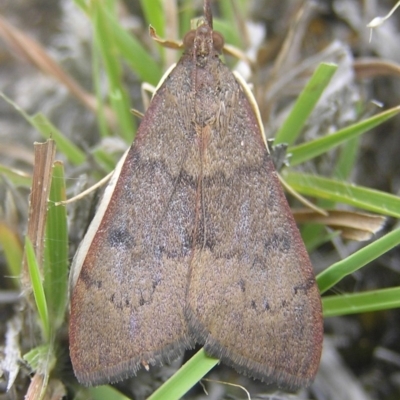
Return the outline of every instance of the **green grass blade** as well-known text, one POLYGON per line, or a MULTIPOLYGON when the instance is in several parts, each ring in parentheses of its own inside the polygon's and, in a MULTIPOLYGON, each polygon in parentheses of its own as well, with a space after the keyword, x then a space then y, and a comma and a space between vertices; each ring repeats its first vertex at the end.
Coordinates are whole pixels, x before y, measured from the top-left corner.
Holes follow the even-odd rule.
POLYGON ((333 174, 333 177, 343 180, 349 178, 353 170, 357 160, 358 151, 360 143, 359 142, 360 138, 356 137, 346 141, 341 147, 339 156, 336 163, 333 174))
POLYGON ((381 214, 400 218, 400 197, 387 193, 351 184, 319 176, 299 173, 288 170, 285 170, 283 175, 286 182, 295 190, 302 194, 347 204, 363 209, 375 212, 381 214))
POLYGON ((157 34, 162 37, 166 36, 165 35, 165 23, 164 8, 161 0, 140 0, 145 19, 147 23, 152 25, 156 30, 157 34))
POLYGON ((97 110, 96 114, 98 127, 100 132, 101 137, 107 137, 111 136, 111 129, 108 125, 106 113, 106 105, 103 99, 103 89, 101 61, 101 55, 99 50, 94 41, 93 40, 92 47, 92 71, 94 88, 96 96, 97 110))
POLYGON ((349 274, 353 273, 364 266, 368 263, 400 244, 400 229, 396 229, 370 244, 359 250, 345 259, 335 263, 317 276, 317 282, 321 293, 323 293, 333 286, 349 274))
POLYGON ((87 159, 84 153, 68 139, 43 115, 39 113, 32 117, 29 115, 20 107, 3 93, 0 92, 0 96, 6 101, 14 107, 17 112, 41 134, 44 138, 53 138, 55 141, 59 150, 64 153, 70 162, 76 165, 82 164, 87 159))
POLYGON ((247 14, 242 4, 235 3, 235 7, 240 8, 240 11, 233 9, 231 2, 220 2, 220 8, 221 14, 220 18, 214 18, 213 24, 215 30, 219 32, 224 36, 225 42, 231 45, 239 48, 243 48, 244 42, 242 33, 239 28, 236 18, 236 11, 244 19, 247 14))
POLYGON ((326 296, 322 298, 323 308, 323 313, 325 318, 329 317, 352 314, 365 312, 369 312, 392 309, 393 308, 400 308, 400 287, 393 287, 395 288, 382 289, 374 291, 370 291, 359 293, 342 295, 326 296))
POLYGON ((122 29, 120 25, 116 23, 115 16, 110 12, 106 2, 96 0, 91 3, 92 7, 92 15, 96 41, 95 43, 101 54, 108 80, 109 90, 109 97, 112 109, 117 117, 121 135, 129 144, 133 139, 134 127, 133 120, 130 113, 131 108, 129 98, 124 87, 122 69, 121 63, 119 59, 120 52, 116 40, 116 33, 122 29))
POLYGON ((80 165, 85 162, 86 158, 85 153, 81 150, 71 141, 66 137, 43 115, 43 114, 39 113, 30 118, 33 125, 42 135, 44 138, 49 139, 49 138, 53 139, 56 143, 58 151, 62 152, 67 158, 69 162, 75 165, 80 165))
POLYGON ((150 52, 141 46, 139 41, 120 28, 116 29, 119 24, 115 23, 116 26, 115 37, 117 43, 120 51, 124 59, 131 68, 139 77, 141 81, 151 83, 152 85, 156 85, 162 76, 162 68, 155 62, 154 58, 150 56, 150 52))
MULTIPOLYGON (((98 43, 104 58, 106 64, 106 68, 110 71, 114 84, 119 82, 119 70, 120 62, 118 57, 122 56, 139 77, 141 81, 149 82, 154 85, 157 84, 162 74, 162 70, 154 60, 147 50, 142 46, 141 42, 132 36, 121 26, 116 17, 102 7, 100 2, 96 1, 95 28, 98 39, 104 41, 98 43)), ((131 107, 127 107, 128 113, 131 107)))
POLYGON ((27 264, 33 290, 35 301, 38 311, 39 316, 42 324, 43 334, 46 341, 48 341, 50 337, 50 332, 49 317, 46 299, 41 277, 38 263, 36 259, 35 252, 32 243, 27 236, 25 239, 25 252, 27 264))
POLYGON ((2 165, 0 163, 0 174, 6 176, 13 185, 16 186, 31 187, 32 183, 32 177, 21 171, 13 169, 8 166, 2 165))
POLYGON ((39 373, 48 377, 49 374, 55 365, 56 361, 53 345, 49 343, 47 343, 36 347, 32 349, 28 352, 23 355, 24 360, 30 365, 33 370, 39 373))
POLYGON ((87 14, 88 12, 88 4, 87 6, 88 0, 74 0, 74 2, 83 12, 87 14))
POLYGON ((218 359, 208 356, 202 348, 170 378, 147 399, 150 400, 158 400, 171 399, 169 400, 179 399, 210 371, 219 361, 218 359))
POLYGON ((130 398, 125 396, 120 392, 111 386, 105 385, 102 386, 94 387, 89 389, 89 391, 91 395, 91 399, 96 400, 106 400, 110 399, 115 400, 130 400, 130 398))
MULTIPOLYGON (((7 266, 7 277, 3 276, 4 282, 6 279, 11 281, 14 287, 19 287, 19 280, 16 278, 20 276, 23 257, 23 249, 22 244, 16 230, 11 228, 5 221, 0 220, 0 247, 3 251, 7 266)), ((9 285, 7 283, 6 287, 9 285)))
POLYGON ((311 159, 326 152, 336 146, 358 136, 379 125, 396 115, 400 112, 400 107, 395 107, 372 117, 340 130, 334 133, 302 144, 297 146, 291 147, 287 150, 291 153, 290 164, 294 166, 311 159))
POLYGON ((195 17, 194 12, 193 1, 191 0, 182 0, 181 5, 179 9, 179 30, 180 38, 184 38, 183 37, 191 28, 191 20, 195 17))
POLYGON ((341 235, 339 231, 328 232, 324 226, 316 224, 308 223, 301 228, 301 234, 306 246, 307 251, 310 253, 319 247, 328 242, 332 241, 336 237, 341 235))
POLYGON ((44 282, 44 286, 46 297, 48 303, 50 319, 53 333, 57 330, 63 322, 67 303, 68 269, 68 245, 67 216, 65 206, 55 206, 55 202, 66 200, 65 189, 65 183, 63 166, 61 162, 55 162, 53 169, 53 173, 49 199, 48 211, 46 223, 46 241, 44 263, 44 271, 45 277, 44 282))
POLYGON ((295 103, 289 115, 275 136, 274 144, 285 143, 289 144, 293 143, 301 131, 305 123, 319 99, 325 89, 328 85, 337 68, 335 64, 321 63, 318 67, 301 93, 295 103))
POLYGON ((93 157, 101 168, 108 173, 112 171, 115 168, 115 164, 119 161, 115 159, 115 155, 108 153, 102 148, 97 148, 93 150, 92 155, 93 157))

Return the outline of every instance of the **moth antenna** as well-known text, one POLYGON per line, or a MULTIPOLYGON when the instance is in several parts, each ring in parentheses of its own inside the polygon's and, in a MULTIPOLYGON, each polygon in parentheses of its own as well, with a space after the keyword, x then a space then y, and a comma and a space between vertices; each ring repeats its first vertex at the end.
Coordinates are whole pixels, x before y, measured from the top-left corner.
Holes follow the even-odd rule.
POLYGON ((212 30, 213 28, 213 20, 211 8, 211 0, 204 0, 204 16, 207 23, 212 30))

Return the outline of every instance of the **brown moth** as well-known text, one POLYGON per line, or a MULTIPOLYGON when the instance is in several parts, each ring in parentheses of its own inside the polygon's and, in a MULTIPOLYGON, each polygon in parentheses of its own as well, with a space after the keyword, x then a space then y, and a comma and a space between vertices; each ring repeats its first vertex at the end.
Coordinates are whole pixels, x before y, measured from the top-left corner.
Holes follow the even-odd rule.
POLYGON ((82 384, 93 385, 121 380, 134 374, 140 367, 170 362, 197 343, 203 344, 206 352, 249 376, 290 388, 309 385, 315 377, 320 358, 323 334, 321 302, 310 261, 286 200, 264 141, 257 106, 250 92, 219 59, 223 46, 223 36, 213 31, 210 4, 205 0, 205 20, 197 29, 187 33, 184 39, 185 53, 157 90, 139 128, 133 145, 118 164, 95 217, 74 259, 71 277, 70 352, 75 375, 82 384))

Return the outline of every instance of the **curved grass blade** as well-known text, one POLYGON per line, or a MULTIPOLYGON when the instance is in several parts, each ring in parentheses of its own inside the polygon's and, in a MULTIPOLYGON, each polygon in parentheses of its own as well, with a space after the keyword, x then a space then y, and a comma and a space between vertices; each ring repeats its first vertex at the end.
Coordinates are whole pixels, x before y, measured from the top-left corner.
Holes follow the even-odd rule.
POLYGON ((219 362, 218 359, 208 356, 202 348, 188 361, 170 378, 148 398, 148 400, 179 399, 189 390, 219 362))
POLYGON ((340 130, 332 134, 292 147, 288 150, 291 154, 290 165, 294 166, 311 159, 328 151, 338 145, 358 136, 379 125, 396 115, 400 112, 400 105, 372 117, 362 121, 340 130))
POLYGON ((323 92, 328 85, 337 68, 336 64, 321 63, 318 67, 297 99, 289 115, 275 136, 274 145, 281 143, 286 143, 290 144, 294 142, 297 137, 300 133, 305 123, 315 106, 323 92))
POLYGON ((372 291, 342 295, 326 296, 322 298, 323 312, 325 318, 329 317, 345 315, 359 313, 386 310, 394 308, 400 308, 400 287, 395 287, 393 288, 383 289, 372 291))
POLYGON ((37 261, 32 243, 27 236, 25 239, 25 251, 27 264, 31 282, 34 295, 35 301, 37 307, 41 322, 44 336, 46 341, 48 341, 50 337, 50 330, 49 317, 46 299, 41 277, 38 263, 37 261))
POLYGON ((314 175, 298 173, 293 171, 285 170, 284 177, 287 183, 295 190, 302 194, 347 204, 360 208, 396 218, 400 218, 400 198, 394 195, 380 191, 367 188, 349 183, 314 175))
POLYGON ((396 229, 370 244, 359 250, 345 259, 335 263, 317 276, 317 283, 321 293, 325 292, 345 277, 361 268, 368 263, 400 244, 400 229, 396 229))
POLYGON ((14 169, 4 165, 0 164, 0 174, 6 176, 13 185, 18 186, 30 187, 32 183, 32 177, 25 173, 25 172, 14 169))
POLYGON ((23 251, 22 244, 18 235, 16 231, 9 226, 4 221, 0 221, 0 244, 2 248, 8 269, 7 277, 3 276, 3 280, 9 279, 14 287, 19 287, 19 280, 14 278, 20 276, 23 257, 23 251))
POLYGON ((106 385, 101 385, 103 386, 99 386, 88 389, 93 400, 105 400, 109 399, 118 400, 128 400, 130 399, 114 388, 110 386, 106 385))
POLYGON ((97 1, 93 1, 91 9, 93 13, 92 15, 96 41, 96 44, 101 54, 108 80, 109 90, 109 97, 112 108, 116 115, 120 130, 120 134, 128 143, 133 140, 134 125, 129 111, 131 108, 129 99, 126 91, 124 87, 122 69, 121 63, 118 56, 121 54, 116 38, 117 31, 121 31, 122 27, 116 23, 114 16, 109 11, 104 2, 97 1))
POLYGON ((43 114, 39 113, 33 116, 28 115, 21 107, 5 95, 4 93, 0 92, 0 96, 6 101, 13 106, 16 111, 20 113, 28 123, 30 123, 43 137, 54 139, 59 150, 67 157, 69 161, 75 165, 82 164, 86 159, 85 154, 72 142, 63 135, 43 114))

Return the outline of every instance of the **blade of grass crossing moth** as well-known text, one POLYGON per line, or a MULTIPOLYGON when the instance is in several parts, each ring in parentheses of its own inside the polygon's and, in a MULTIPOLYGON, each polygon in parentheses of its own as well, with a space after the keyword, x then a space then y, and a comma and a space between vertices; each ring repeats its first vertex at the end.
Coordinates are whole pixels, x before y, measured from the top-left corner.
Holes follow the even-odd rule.
POLYGON ((130 400, 130 398, 124 395, 113 387, 107 385, 107 386, 103 385, 105 386, 100 386, 92 388, 90 388, 89 392, 90 390, 91 399, 96 400, 105 400, 109 399, 116 400, 130 400))
POLYGON ((179 399, 186 393, 208 373, 219 361, 219 359, 208 356, 202 348, 188 361, 170 378, 151 395, 147 400, 160 400, 168 398, 173 399, 179 399))

